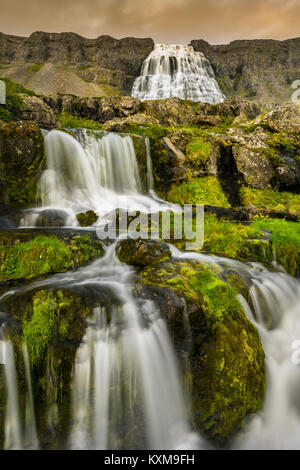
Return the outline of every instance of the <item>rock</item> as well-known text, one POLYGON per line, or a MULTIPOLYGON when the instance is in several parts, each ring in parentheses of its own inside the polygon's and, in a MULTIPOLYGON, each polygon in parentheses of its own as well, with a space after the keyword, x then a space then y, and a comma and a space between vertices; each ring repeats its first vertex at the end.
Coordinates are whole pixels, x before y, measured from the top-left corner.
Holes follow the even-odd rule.
POLYGON ((267 115, 266 121, 269 127, 272 131, 295 132, 300 133, 300 105, 298 105, 289 103, 284 105, 278 106, 272 111, 267 115))
POLYGON ((224 102, 220 103, 216 106, 216 114, 222 116, 227 117, 231 117, 235 118, 238 116, 245 115, 249 119, 253 119, 258 116, 262 112, 258 104, 249 101, 245 99, 237 96, 230 98, 226 99, 224 102))
POLYGON ((200 127, 203 126, 205 127, 212 126, 212 127, 220 125, 222 122, 222 121, 221 117, 217 116, 211 116, 203 114, 198 114, 193 120, 194 124, 195 124, 200 127))
POLYGON ((167 98, 169 99, 154 100, 150 100, 143 103, 144 106, 143 113, 156 119, 159 121, 160 125, 174 127, 179 126, 185 126, 191 124, 197 115, 194 107, 192 103, 182 100, 178 98, 167 98))
POLYGON ((141 109, 141 102, 138 100, 129 96, 121 96, 113 95, 107 97, 101 98, 99 101, 98 118, 100 122, 104 122, 109 121, 115 118, 123 118, 138 113, 141 109))
POLYGON ((36 222, 36 226, 39 227, 61 227, 65 226, 68 215, 65 211, 53 209, 47 209, 38 213, 38 216, 36 222))
POLYGON ((239 173, 243 176, 245 182, 251 187, 259 189, 264 189, 268 187, 272 187, 272 182, 274 181, 276 173, 271 161, 260 152, 241 146, 234 146, 232 149, 233 156, 239 173))
POLYGON ((169 247, 164 243, 153 240, 131 239, 126 239, 118 242, 116 248, 116 254, 121 262, 131 265, 141 267, 156 263, 163 260, 170 258, 171 254, 169 247))
POLYGON ((2 186, 1 203, 12 204, 18 206, 27 206, 36 202, 36 196, 38 181, 38 177, 44 162, 44 146, 43 137, 39 127, 35 122, 27 121, 20 121, 16 122, 12 122, 2 125, 0 129, 0 167, 2 186))
POLYGON ((185 165, 186 159, 184 153, 174 145, 168 137, 164 137, 163 140, 165 147, 167 150, 170 158, 171 170, 173 170, 173 178, 177 180, 184 179, 185 179, 186 175, 186 170, 185 165))
MULTIPOLYGON (((140 271, 140 288, 144 296, 155 302, 163 312, 176 347, 183 361, 189 360, 190 365, 189 374, 186 378, 190 383, 193 400, 191 411, 196 429, 203 432, 207 437, 222 444, 243 425, 243 421, 249 413, 257 412, 262 406, 265 389, 265 375, 264 354, 259 335, 253 324, 247 318, 236 296, 238 292, 222 280, 222 276, 229 281, 228 272, 219 266, 193 261, 172 259, 146 268, 140 271)), ((239 278, 237 289, 245 294, 249 286, 239 278)), ((237 286, 236 279, 232 284, 237 286)))
POLYGON ((53 110, 41 99, 35 96, 29 96, 22 94, 23 105, 20 111, 20 120, 27 121, 35 121, 41 128, 48 129, 57 128, 61 127, 60 123, 56 119, 53 110))
POLYGON ((155 125, 159 125, 159 121, 151 116, 147 116, 141 113, 131 115, 125 118, 115 118, 104 123, 104 129, 111 132, 124 132, 128 130, 135 125, 141 125, 145 124, 150 125, 154 124, 155 125))
POLYGON ((77 214, 76 217, 81 227, 86 227, 91 226, 98 221, 98 216, 94 211, 90 210, 89 211, 82 213, 77 214))

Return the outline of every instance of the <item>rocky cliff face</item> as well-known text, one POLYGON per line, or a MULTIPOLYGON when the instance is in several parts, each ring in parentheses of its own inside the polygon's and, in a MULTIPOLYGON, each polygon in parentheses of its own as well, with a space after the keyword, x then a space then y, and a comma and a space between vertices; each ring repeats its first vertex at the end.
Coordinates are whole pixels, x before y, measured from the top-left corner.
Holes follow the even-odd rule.
POLYGON ((292 84, 294 80, 299 79, 300 63, 300 38, 283 41, 267 40, 246 40, 234 41, 227 45, 211 45, 203 40, 194 40, 190 42, 196 51, 202 51, 210 61, 214 69, 218 81, 223 91, 227 96, 238 95, 263 103, 270 104, 275 104, 284 101, 290 100, 293 92, 292 84))
POLYGON ((115 39, 109 36, 101 36, 95 39, 86 39, 74 33, 54 33, 36 32, 27 38, 11 36, 0 33, 0 75, 6 76, 24 84, 43 94, 59 92, 70 93, 83 96, 101 96, 112 93, 119 93, 123 90, 130 92, 135 77, 138 76, 143 62, 153 48, 154 43, 152 39, 125 38, 120 40, 115 39), (102 89, 87 89, 87 82, 103 85, 102 89), (56 69, 47 70, 46 76, 42 73, 44 68, 43 64, 54 64, 56 69), (49 71, 51 81, 56 83, 53 91, 48 82, 49 71), (77 83, 78 77, 82 80, 84 87, 77 83), (59 88, 60 84, 66 82, 63 89, 59 88))

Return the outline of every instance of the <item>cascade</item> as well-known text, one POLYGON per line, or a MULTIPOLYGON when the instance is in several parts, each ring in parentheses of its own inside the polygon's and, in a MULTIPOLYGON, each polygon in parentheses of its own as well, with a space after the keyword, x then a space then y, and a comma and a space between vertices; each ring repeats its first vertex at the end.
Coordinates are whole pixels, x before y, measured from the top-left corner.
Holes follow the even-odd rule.
POLYGON ((154 48, 144 62, 142 68, 140 76, 135 80, 132 91, 132 96, 143 101, 176 97, 183 99, 216 104, 224 101, 224 97, 215 78, 214 72, 210 63, 202 52, 195 52, 192 46, 175 45, 155 44, 154 48))
POLYGON ((131 136, 113 133, 89 131, 80 129, 72 131, 76 138, 62 131, 53 130, 45 135, 46 168, 41 175, 40 184, 41 207, 28 211, 24 216, 21 222, 21 226, 35 226, 39 215, 49 209, 63 215, 65 219, 64 225, 69 227, 78 225, 76 218, 77 213, 93 210, 97 215, 102 216, 118 208, 123 208, 131 211, 151 212, 161 210, 169 205, 157 197, 153 189, 152 167, 149 141, 145 138, 145 165, 147 169, 146 188, 143 188, 133 142, 131 136))

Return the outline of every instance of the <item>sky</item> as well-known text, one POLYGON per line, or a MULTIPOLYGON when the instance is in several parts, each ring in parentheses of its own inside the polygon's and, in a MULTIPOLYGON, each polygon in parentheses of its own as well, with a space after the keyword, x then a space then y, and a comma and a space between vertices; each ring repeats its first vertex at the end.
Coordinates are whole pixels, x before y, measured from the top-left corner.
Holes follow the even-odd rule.
POLYGON ((95 38, 106 33, 116 38, 127 37, 152 37, 155 42, 188 44, 192 39, 203 39, 213 44, 225 44, 236 39, 252 39, 257 38, 286 39, 300 36, 300 0, 160 0, 0 0, 0 31, 7 34, 23 36, 28 36, 35 31, 62 32, 75 32, 87 38, 95 38))

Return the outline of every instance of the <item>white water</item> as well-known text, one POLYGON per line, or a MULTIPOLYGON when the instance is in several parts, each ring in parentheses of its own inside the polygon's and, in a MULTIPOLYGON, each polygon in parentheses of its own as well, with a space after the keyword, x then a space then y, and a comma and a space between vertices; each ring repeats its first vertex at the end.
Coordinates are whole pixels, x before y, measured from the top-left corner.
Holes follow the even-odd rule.
POLYGON ((147 188, 142 188, 136 156, 131 136, 110 133, 81 130, 76 131, 76 139, 65 132, 54 130, 48 133, 44 138, 47 167, 43 172, 40 181, 40 192, 42 203, 41 207, 27 212, 22 219, 21 226, 33 226, 37 223, 38 215, 49 209, 57 211, 65 217, 65 227, 78 226, 76 214, 90 210, 94 211, 99 217, 99 223, 101 223, 101 217, 118 208, 130 211, 155 212, 170 206, 157 198, 153 188, 152 167, 149 142, 145 139, 145 149, 147 173, 147 188))
POLYGON ((132 91, 132 96, 141 100, 151 100, 168 98, 173 97, 214 104, 224 101, 224 97, 215 78, 214 72, 210 63, 202 52, 195 52, 192 46, 156 44, 151 52, 144 62, 142 68, 140 76, 135 80, 132 91))
POLYGON ((5 439, 4 448, 10 450, 33 449, 38 449, 38 441, 36 429, 32 390, 30 371, 27 348, 25 345, 23 348, 23 356, 27 389, 25 413, 25 424, 21 416, 20 403, 18 389, 18 385, 15 362, 14 351, 11 341, 7 340, 0 340, 0 364, 4 365, 7 393, 7 400, 5 424, 5 439))

